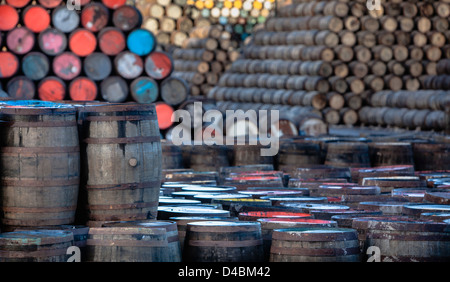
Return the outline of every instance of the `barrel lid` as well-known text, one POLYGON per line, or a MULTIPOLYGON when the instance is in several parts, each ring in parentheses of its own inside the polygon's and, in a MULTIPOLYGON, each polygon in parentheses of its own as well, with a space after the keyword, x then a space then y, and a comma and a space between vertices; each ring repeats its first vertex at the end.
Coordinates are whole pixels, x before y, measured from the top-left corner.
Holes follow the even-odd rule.
POLYGON ((296 223, 308 225, 322 225, 332 227, 331 225, 333 225, 337 224, 337 222, 333 220, 327 220, 308 218, 280 218, 276 217, 278 218, 261 218, 257 219, 257 222, 264 223, 272 223, 276 224, 277 223, 288 224, 292 223, 293 226, 296 223))
POLYGON ((165 220, 142 220, 138 221, 127 221, 109 222, 102 225, 102 227, 130 227, 153 228, 165 228, 167 229, 171 227, 176 226, 176 222, 175 221, 165 220))
POLYGON ((249 195, 240 194, 236 193, 211 193, 209 194, 201 194, 194 196, 194 199, 221 199, 240 198, 251 198, 251 196, 249 195))
POLYGON ((184 191, 188 191, 205 192, 227 192, 236 190, 238 188, 231 186, 217 186, 199 185, 195 185, 191 186, 188 186, 180 188, 184 191))
POLYGON ((308 241, 328 241, 345 240, 357 240, 358 238, 357 232, 355 229, 347 228, 328 228, 312 227, 310 228, 298 228, 276 229, 273 230, 273 239, 282 240, 308 241))
POLYGON ((47 101, 31 100, 10 100, 6 101, 0 101, 0 107, 2 114, 23 114, 28 115, 41 114, 45 114, 51 112, 72 113, 76 113, 76 108, 71 105, 60 103, 56 103, 47 101))
POLYGON ((201 201, 196 200, 171 198, 160 198, 159 200, 159 204, 162 205, 186 205, 201 204, 201 201))
POLYGON ((327 201, 327 197, 321 197, 301 196, 292 196, 288 195, 290 196, 267 196, 261 197, 261 199, 265 199, 273 201, 277 201, 296 202, 322 202, 327 201))
POLYGON ((228 221, 232 220, 236 221, 239 219, 236 217, 229 217, 225 218, 223 217, 205 216, 181 216, 179 217, 170 217, 169 220, 178 221, 185 221, 183 220, 190 221, 198 221, 202 220, 209 221, 215 220, 222 221, 228 221))
POLYGON ((349 194, 360 195, 379 195, 381 190, 380 191, 380 187, 376 186, 361 186, 345 185, 345 183, 337 183, 339 184, 329 185, 330 184, 320 185, 318 188, 319 191, 323 189, 325 193, 334 194, 344 194, 351 195, 349 194))
POLYGON ((241 221, 200 221, 198 222, 192 222, 188 223, 188 226, 209 226, 228 227, 249 226, 258 226, 261 224, 257 222, 241 221))
POLYGON ((305 213, 296 212, 272 211, 251 211, 249 212, 242 212, 238 214, 241 216, 253 217, 264 218, 311 218, 311 214, 305 213))
POLYGON ((142 111, 146 111, 156 114, 155 107, 153 104, 149 104, 129 103, 112 103, 110 104, 104 104, 96 105, 93 107, 84 108, 82 111, 88 113, 93 113, 91 114, 98 113, 112 113, 121 112, 142 111))
POLYGON ((422 219, 416 219, 405 216, 379 216, 375 217, 359 217, 353 219, 352 227, 358 229, 372 229, 392 231, 396 230, 399 231, 415 231, 438 232, 442 232, 448 229, 448 225, 442 222, 438 222, 430 220, 422 219))
POLYGON ((73 234, 71 231, 59 230, 23 230, 21 231, 17 231, 2 233, 0 235, 0 245, 37 245, 54 244, 64 242, 73 241, 73 234))
POLYGON ((306 203, 281 203, 282 206, 284 206, 301 209, 316 210, 343 210, 350 209, 350 207, 344 205, 330 204, 307 203, 306 203))
POLYGON ((426 211, 430 211, 438 212, 436 211, 445 212, 450 212, 450 205, 429 204, 428 204, 407 204, 403 206, 403 212, 406 214, 422 212, 426 211))

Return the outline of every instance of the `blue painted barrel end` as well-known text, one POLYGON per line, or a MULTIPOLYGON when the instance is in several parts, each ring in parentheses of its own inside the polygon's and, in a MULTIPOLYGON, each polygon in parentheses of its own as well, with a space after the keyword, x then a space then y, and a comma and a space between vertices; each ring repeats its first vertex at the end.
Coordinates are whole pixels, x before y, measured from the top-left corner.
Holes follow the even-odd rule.
POLYGON ((136 29, 129 34, 127 38, 127 46, 130 51, 140 56, 145 56, 151 53, 156 47, 156 39, 153 33, 148 30, 144 29, 136 29))

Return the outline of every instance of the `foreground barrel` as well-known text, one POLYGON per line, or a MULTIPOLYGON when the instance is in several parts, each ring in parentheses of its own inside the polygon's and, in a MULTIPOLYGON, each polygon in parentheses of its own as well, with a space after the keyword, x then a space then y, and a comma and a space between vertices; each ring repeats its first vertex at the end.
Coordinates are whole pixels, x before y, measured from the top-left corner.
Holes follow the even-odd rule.
POLYGON ((94 221, 155 219, 157 212, 161 175, 162 158, 160 137, 154 105, 124 104, 115 104, 86 107, 83 111, 84 118, 82 139, 86 147, 85 166, 86 171, 84 187, 86 188, 88 205, 89 218, 94 221))
POLYGON ((1 192, 3 217, 1 222, 6 226, 34 226, 71 224, 74 220, 80 180, 80 151, 76 119, 76 109, 71 106, 48 102, 30 101, 9 101, 0 106, 0 119, 7 122, 0 127, 1 145, 0 165, 2 169, 1 180, 2 187, 1 192))
POLYGON ((90 228, 87 241, 87 262, 169 262, 169 250, 166 230, 163 228, 149 228, 127 227, 99 227, 90 228))
POLYGON ((25 231, 8 232, 0 234, 0 262, 66 262, 70 256, 66 254, 68 248, 72 246, 74 238, 72 231, 52 230, 35 230, 25 231))
POLYGON ((274 229, 272 235, 272 243, 270 251, 270 262, 360 262, 360 255, 359 244, 356 230, 347 228, 294 228, 292 229, 274 229))
POLYGON ((380 260, 383 262, 448 262, 450 258, 450 233, 448 224, 426 220, 413 219, 406 217, 392 217, 364 218, 357 218, 353 219, 352 227, 358 230, 360 238, 364 243, 364 248, 363 253, 365 253, 368 247, 375 246, 380 249, 380 260))
POLYGON ((264 258, 262 237, 260 224, 256 222, 249 222, 239 221, 235 222, 213 221, 196 222, 188 223, 187 227, 184 250, 184 261, 189 262, 262 262, 264 258))

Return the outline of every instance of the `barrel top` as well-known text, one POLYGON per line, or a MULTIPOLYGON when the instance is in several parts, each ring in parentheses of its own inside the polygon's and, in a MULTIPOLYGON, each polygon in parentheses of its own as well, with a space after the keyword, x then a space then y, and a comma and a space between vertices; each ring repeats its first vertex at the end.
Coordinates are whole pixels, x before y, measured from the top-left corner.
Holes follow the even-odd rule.
POLYGON ((273 231, 273 239, 283 240, 304 241, 328 241, 326 242, 334 241, 353 240, 357 240, 358 236, 356 230, 351 228, 335 228, 309 227, 304 228, 297 228, 275 229, 273 231))
POLYGON ((252 196, 248 195, 235 193, 212 193, 208 194, 199 194, 194 196, 195 199, 221 199, 240 198, 249 198, 252 196))
POLYGON ((230 186, 215 186, 191 185, 193 186, 188 186, 182 187, 182 190, 184 191, 188 191, 207 192, 217 192, 232 191, 237 189, 236 187, 230 186))
POLYGON ((415 231, 438 232, 442 232, 446 230, 450 231, 445 223, 441 222, 437 222, 432 220, 420 219, 411 218, 406 216, 377 216, 375 217, 358 217, 353 219, 352 227, 359 229, 372 229, 392 231, 415 231))
POLYGON ((161 198, 160 196, 159 203, 163 203, 180 204, 200 204, 201 202, 202 201, 188 199, 172 198, 161 198))
POLYGON ((127 103, 117 103, 105 104, 101 103, 98 105, 94 105, 94 103, 91 107, 87 107, 83 109, 83 112, 92 113, 97 113, 118 112, 142 111, 147 111, 156 114, 155 106, 152 104, 127 103))
POLYGON ((258 226, 261 224, 257 222, 239 221, 200 221, 198 222, 192 222, 188 223, 188 226, 209 226, 228 227, 249 226, 258 226))
POLYGON ((350 207, 344 205, 330 204, 309 203, 281 203, 281 205, 289 207, 302 209, 303 208, 311 210, 343 210, 350 209, 350 207))
POLYGON ((0 235, 0 245, 37 245, 52 244, 69 241, 73 240, 73 234, 71 231, 61 230, 20 230, 22 231, 17 231, 2 233, 0 235))
POLYGON ((293 212, 287 211, 289 212, 279 211, 251 211, 249 212, 242 212, 238 214, 241 216, 259 217, 262 218, 310 218, 312 214, 297 212, 293 212))
POLYGON ((74 109, 74 107, 70 105, 62 103, 58 103, 46 101, 32 100, 10 100, 6 101, 2 101, 0 102, 0 106, 2 110, 7 109, 44 109, 48 108, 53 109, 74 109))
POLYGON ((403 206, 405 207, 404 208, 410 209, 421 210, 427 210, 434 211, 438 210, 445 211, 450 211, 450 205, 446 205, 430 204, 407 204, 403 206))
POLYGON ((153 228, 159 228, 161 227, 166 228, 177 224, 176 223, 175 221, 165 220, 140 220, 138 221, 125 221, 111 222, 103 224, 102 227, 134 227, 153 228))
POLYGON ((290 196, 267 196, 261 197, 261 199, 265 199, 273 201, 304 201, 302 202, 311 201, 322 201, 327 200, 327 197, 321 197, 301 196, 294 196, 288 195, 290 196))
POLYGON ((308 218, 261 218, 257 219, 257 222, 266 223, 294 223, 292 224, 298 223, 314 225, 319 224, 335 224, 338 222, 331 220, 327 220, 308 218))
POLYGON ((230 217, 226 218, 222 217, 206 216, 181 216, 179 217, 170 217, 169 220, 177 221, 181 221, 185 220, 190 221, 198 221, 202 220, 207 221, 211 221, 215 220, 222 221, 227 220, 225 221, 232 220, 238 220, 238 218, 236 217, 230 217))

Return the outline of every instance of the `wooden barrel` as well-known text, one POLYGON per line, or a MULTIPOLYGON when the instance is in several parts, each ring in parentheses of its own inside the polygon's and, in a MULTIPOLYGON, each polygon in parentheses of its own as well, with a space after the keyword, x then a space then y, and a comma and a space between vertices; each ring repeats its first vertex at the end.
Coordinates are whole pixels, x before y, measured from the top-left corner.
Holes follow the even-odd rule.
POLYGON ((10 31, 9 31, 6 37, 6 45, 10 51, 20 55, 25 54, 31 51, 34 46, 36 39, 34 34, 31 30, 26 27, 17 27, 10 31))
POLYGON ((287 218, 288 219, 303 219, 312 218, 311 214, 307 213, 296 212, 288 211, 251 211, 249 212, 241 212, 238 216, 239 220, 244 221, 258 221, 258 219, 271 218, 276 219, 280 218, 281 219, 287 218))
POLYGON ((418 218, 420 217, 422 213, 431 212, 447 212, 447 214, 450 210, 450 206, 446 204, 437 204, 431 203, 433 204, 416 204, 404 205, 402 211, 403 214, 412 218, 418 218))
POLYGON ((450 170, 450 163, 447 161, 450 157, 450 143, 437 143, 433 144, 421 143, 412 143, 414 157, 415 169, 419 171, 434 170, 450 170))
POLYGON ((38 40, 39 47, 42 52, 50 56, 55 56, 60 54, 66 50, 67 44, 67 38, 65 34, 61 31, 55 28, 49 28, 39 33, 38 40))
POLYGON ((43 31, 49 27, 50 27, 51 19, 49 14, 45 8, 41 6, 37 5, 33 5, 27 7, 23 9, 22 16, 24 25, 28 28, 33 32, 38 33, 43 31))
POLYGON ((250 165, 265 164, 273 164, 274 160, 273 156, 261 156, 261 149, 266 147, 260 144, 252 145, 243 145, 235 144, 233 147, 233 165, 236 166, 250 165))
POLYGON ((142 23, 142 17, 138 9, 131 5, 125 5, 125 0, 123 3, 115 9, 112 15, 112 19, 113 25, 123 31, 127 32, 139 27, 142 23))
POLYGON ((161 180, 161 169, 162 159, 160 137, 154 105, 127 104, 119 105, 119 104, 85 107, 82 111, 85 117, 82 134, 83 142, 86 147, 85 156, 87 173, 84 188, 87 192, 89 219, 94 221, 154 219, 157 215, 158 199, 161 180))
POLYGON ((266 262, 270 260, 270 251, 272 243, 272 239, 273 231, 277 229, 307 228, 337 228, 338 226, 336 221, 328 220, 320 220, 308 218, 261 218, 257 220, 261 225, 265 257, 266 262))
POLYGON ((90 54, 84 59, 83 64, 83 69, 86 76, 95 81, 100 81, 105 79, 111 74, 112 70, 112 64, 110 59, 105 53, 95 52, 90 54))
POLYGON ((127 46, 130 51, 140 56, 144 56, 148 55, 153 52, 156 47, 156 39, 154 35, 149 31, 145 29, 135 29, 129 33, 127 39, 127 46))
POLYGON ((390 193, 393 189, 398 188, 426 187, 426 183, 418 177, 414 176, 388 176, 386 177, 369 177, 363 178, 362 185, 367 186, 376 186, 380 187, 382 193, 386 193, 386 192, 390 193))
POLYGON ((123 32, 117 28, 113 27, 106 27, 99 32, 97 36, 98 40, 98 46, 101 52, 109 56, 114 56, 120 53, 125 50, 126 46, 126 40, 125 36, 123 32))
POLYGON ((158 80, 162 80, 170 76, 173 70, 173 61, 170 55, 164 52, 154 51, 147 56, 145 60, 145 71, 147 75, 154 79, 158 80))
POLYGON ((3 213, 2 222, 4 226, 33 226, 71 224, 74 220, 80 181, 80 150, 76 119, 76 109, 71 106, 46 102, 30 101, 11 102, 2 104, 0 118, 8 122, 0 128, 2 132, 1 145, 1 165, 3 169, 2 179, 2 209, 3 213))
POLYGON ((227 147, 224 145, 205 145, 193 145, 190 156, 189 160, 189 167, 195 170, 202 171, 208 170, 212 170, 219 171, 221 167, 225 167, 229 166, 228 151, 227 147))
POLYGON ((286 140, 288 141, 281 142, 279 152, 276 160, 278 165, 277 169, 293 175, 294 171, 299 167, 306 165, 322 164, 320 152, 320 148, 319 144, 303 140, 286 140))
POLYGON ((55 8, 52 13, 52 25, 58 30, 64 33, 69 33, 79 27, 80 21, 80 17, 78 13, 74 10, 70 10, 65 6, 62 6, 55 8))
POLYGON ((34 99, 36 90, 35 87, 34 82, 30 79, 25 76, 15 76, 9 80, 6 86, 6 89, 8 93, 9 97, 14 98, 19 100, 28 99, 34 99))
POLYGON ((251 197, 252 196, 237 193, 233 192, 232 193, 216 192, 212 192, 208 193, 202 193, 196 194, 192 199, 199 200, 203 203, 209 204, 213 202, 213 201, 216 203, 220 203, 220 200, 225 199, 229 200, 234 199, 250 199, 251 197))
POLYGON ((25 230, 21 231, 8 232, 0 234, 0 262, 65 262, 69 259, 70 255, 66 254, 68 248, 72 246, 74 239, 73 233, 69 231, 55 230, 32 230, 28 231, 25 230))
POLYGON ((0 78, 8 78, 16 74, 19 69, 19 59, 12 52, 6 51, 1 51, 0 54, 0 70, 1 70, 0 74, 0 78))
POLYGON ((177 226, 180 245, 180 248, 182 252, 183 253, 185 242, 186 232, 187 228, 187 224, 191 222, 208 221, 238 221, 238 217, 232 217, 224 218, 226 217, 194 216, 181 216, 177 217, 170 217, 169 220, 172 221, 176 222, 177 226))
POLYGON ((370 168, 358 168, 352 172, 352 182, 359 182, 357 183, 362 186, 364 178, 377 177, 403 176, 414 176, 414 165, 395 165, 393 166, 382 166, 370 168))
POLYGON ((46 77, 49 72, 51 67, 50 62, 47 56, 42 53, 38 52, 31 52, 27 54, 22 58, 22 63, 21 68, 26 77, 30 78, 32 80, 40 80, 46 77))
POLYGON ((101 3, 95 2, 91 2, 82 8, 80 18, 82 27, 89 30, 93 32, 98 32, 107 26, 109 21, 109 12, 107 8, 101 3))
POLYGON ((87 242, 87 262, 171 262, 170 251, 166 229, 162 228, 121 227, 94 227, 89 230, 87 242))
POLYGON ((448 192, 435 192, 427 191, 424 196, 424 200, 429 202, 437 204, 441 204, 450 205, 450 193, 448 192))
POLYGON ((387 201, 385 202, 360 202, 358 206, 359 209, 361 209, 369 211, 381 211, 383 215, 397 215, 399 216, 403 214, 403 206, 411 203, 407 202, 395 201, 387 201))
POLYGON ((301 168, 298 168, 295 175, 296 178, 305 180, 312 179, 330 178, 343 179, 350 179, 351 175, 349 168, 341 167, 334 167, 326 165, 319 165, 317 166, 301 168))
POLYGON ((159 96, 159 86, 157 82, 153 78, 149 77, 141 76, 133 80, 130 85, 130 90, 133 100, 139 103, 152 103, 158 100, 159 96))
POLYGON ((337 167, 370 167, 370 162, 369 149, 368 145, 364 143, 354 142, 330 142, 327 147, 327 153, 325 163, 325 165, 329 165, 337 167))
POLYGON ((102 98, 107 101, 113 103, 121 103, 128 99, 129 89, 127 82, 122 77, 113 75, 107 78, 100 83, 100 93, 102 98))
POLYGON ((169 252, 169 257, 168 262, 181 262, 181 249, 178 232, 177 223, 173 221, 167 221, 145 220, 139 221, 122 221, 116 222, 106 223, 101 227, 135 227, 147 229, 158 229, 162 228, 166 230, 169 252))
POLYGON ((0 18, 4 19, 0 22, 0 31, 6 31, 11 30, 16 27, 19 21, 19 15, 16 9, 12 6, 3 4, 4 5, 0 5, 0 18))
POLYGON ((342 211, 351 209, 348 206, 344 205, 335 204, 329 203, 324 204, 320 203, 281 203, 281 206, 290 208, 294 211, 311 214, 314 211, 330 211, 328 210, 337 211, 342 211))
POLYGON ((170 141, 164 140, 161 141, 162 153, 162 169, 176 169, 183 168, 183 161, 182 152, 180 147, 175 145, 170 141))
POLYGON ((183 257, 183 261, 190 262, 262 262, 264 259, 263 246, 260 223, 254 222, 246 222, 240 221, 236 222, 218 221, 204 221, 200 222, 192 222, 187 224, 185 243, 183 257))
POLYGON ((72 80, 80 74, 82 70, 82 63, 80 58, 71 52, 64 52, 54 58, 52 64, 52 69, 55 74, 56 75, 64 80, 72 80))
POLYGON ((40 100, 47 101, 59 101, 64 100, 64 99, 66 95, 66 85, 63 80, 57 77, 53 76, 48 76, 46 77, 40 81, 37 87, 37 94, 40 100))
POLYGON ((347 228, 293 228, 291 229, 274 229, 272 235, 272 242, 270 252, 270 262, 360 262, 360 255, 359 244, 356 230, 347 228))
POLYGON ((364 242, 363 254, 365 254, 368 247, 375 246, 380 249, 380 262, 441 262, 448 261, 450 256, 450 235, 448 232, 448 224, 424 220, 420 220, 396 216, 398 217, 358 218, 353 219, 352 227, 358 230, 359 236, 364 242))
POLYGON ((368 144, 369 146, 369 150, 371 165, 375 167, 379 166, 400 165, 414 165, 413 153, 411 144, 403 142, 373 142, 368 144))
POLYGON ((87 77, 76 77, 69 85, 69 86, 68 90, 71 100, 76 101, 92 101, 96 100, 98 93, 98 89, 96 83, 91 79, 87 77))

